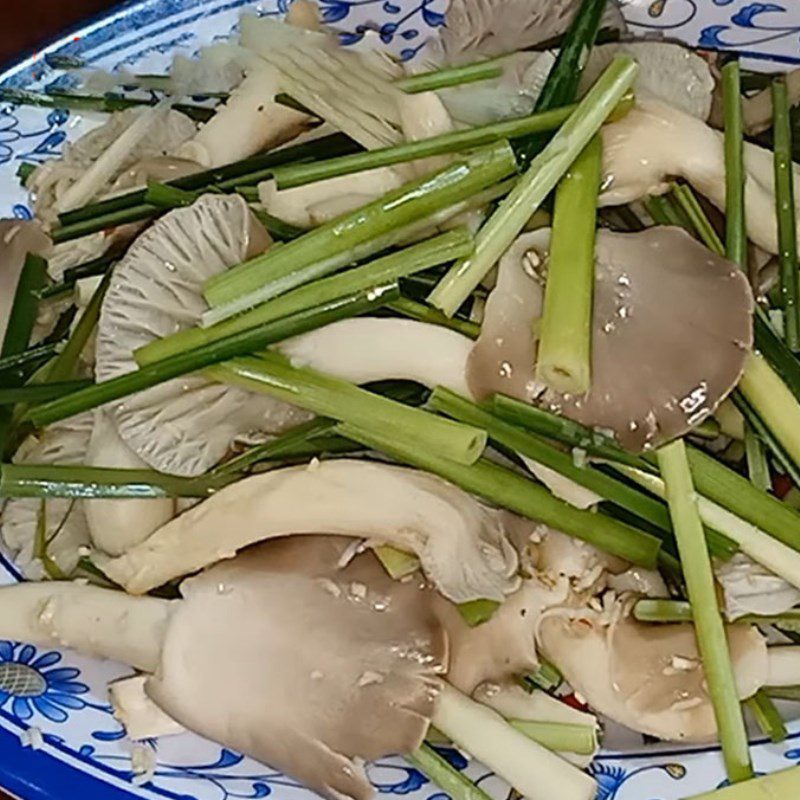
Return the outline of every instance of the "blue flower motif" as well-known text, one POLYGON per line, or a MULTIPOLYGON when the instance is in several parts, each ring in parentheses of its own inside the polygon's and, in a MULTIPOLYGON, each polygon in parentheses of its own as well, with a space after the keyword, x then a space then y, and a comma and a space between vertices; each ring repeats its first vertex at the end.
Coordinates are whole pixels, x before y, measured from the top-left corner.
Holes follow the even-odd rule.
POLYGON ((86 685, 75 680, 81 673, 77 668, 57 667, 62 659, 62 654, 52 651, 40 653, 33 646, 0 641, 0 708, 10 703, 11 711, 20 721, 27 722, 37 714, 55 723, 63 723, 67 721, 70 711, 77 711, 86 708, 87 702, 79 696, 88 693, 89 689, 86 685))
POLYGON ((421 10, 423 19, 428 26, 433 27, 440 27, 444 25, 446 18, 444 14, 431 10, 426 3, 421 10))
POLYGON ((322 12, 323 20, 327 23, 335 23, 345 18, 349 15, 351 7, 348 3, 341 0, 322 0, 323 7, 322 12))
POLYGON ((772 3, 765 3, 755 2, 743 7, 735 14, 730 18, 733 23, 742 27, 758 27, 754 21, 759 15, 770 12, 786 12, 785 7, 772 3))
POLYGON ((727 46, 720 36, 730 28, 726 25, 710 25, 701 30, 699 41, 700 47, 718 48, 727 46))
POLYGON ((391 2, 386 1, 388 2, 384 2, 382 7, 384 12, 391 14, 397 14, 401 12, 401 7, 391 2))

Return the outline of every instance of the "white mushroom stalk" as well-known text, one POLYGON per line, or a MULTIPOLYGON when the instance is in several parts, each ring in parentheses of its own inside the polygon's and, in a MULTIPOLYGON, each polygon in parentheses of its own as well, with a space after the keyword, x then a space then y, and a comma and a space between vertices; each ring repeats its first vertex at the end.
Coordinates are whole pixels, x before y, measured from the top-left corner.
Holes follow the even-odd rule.
POLYGON ((797 686, 800 682, 800 646, 775 646, 768 649, 768 675, 767 682, 770 687, 780 687, 797 686))
POLYGON ((155 672, 159 662, 167 624, 173 606, 171 601, 149 597, 136 598, 114 590, 63 582, 53 583, 27 583, 0 588, 0 637, 8 640, 30 642, 46 647, 59 646, 73 648, 86 654, 118 661, 148 672, 155 672))
POLYGON ((275 102, 275 96, 279 93, 277 72, 267 64, 253 58, 245 78, 211 120, 203 126, 192 140, 183 145, 178 154, 182 158, 191 159, 209 169, 249 157, 261 151, 275 147, 294 138, 314 124, 314 118, 275 102))
POLYGON ((537 744, 509 725, 498 713, 462 694, 445 683, 438 699, 432 723, 456 744, 494 771, 528 800, 592 800, 597 790, 597 783, 585 773, 568 764, 557 755, 537 744))
POLYGON ((132 677, 119 680, 109 684, 109 694, 115 717, 121 722, 129 739, 136 741, 186 733, 186 729, 163 712, 147 695, 145 685, 148 679, 147 675, 137 675, 132 677))
MULTIPOLYGON (((607 206, 623 204, 668 191, 675 177, 682 177, 721 210, 725 210, 725 165, 723 135, 700 120, 665 104, 648 100, 639 100, 637 106, 625 118, 603 128, 604 176, 604 189, 599 202, 607 206)), ((774 176, 772 155, 769 151, 746 141, 744 148, 746 225, 749 239, 768 253, 778 254, 774 176)), ((800 167, 794 164, 795 204, 800 202, 800 167)))
POLYGON ((388 379, 411 380, 430 388, 442 385, 464 395, 470 396, 466 378, 466 365, 473 343, 471 339, 455 331, 436 325, 403 319, 362 317, 338 322, 285 341, 275 347, 297 366, 306 366, 358 384, 388 379))
POLYGON ((343 459, 280 470, 249 478, 223 489, 201 505, 186 512, 119 558, 109 559, 96 554, 95 561, 108 576, 134 594, 143 594, 165 583, 235 555, 240 549, 264 540, 294 534, 312 534, 321 531, 338 535, 367 537, 373 544, 389 544, 418 556, 426 574, 445 596, 458 603, 483 598, 502 600, 515 586, 516 554, 506 538, 498 512, 489 510, 463 491, 433 476, 407 469, 376 463, 343 459))

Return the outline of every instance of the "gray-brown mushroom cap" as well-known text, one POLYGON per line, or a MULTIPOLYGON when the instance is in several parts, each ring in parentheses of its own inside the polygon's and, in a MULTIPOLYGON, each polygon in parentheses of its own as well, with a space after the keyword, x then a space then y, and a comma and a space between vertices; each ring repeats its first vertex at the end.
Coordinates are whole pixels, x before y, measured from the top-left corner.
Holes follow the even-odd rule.
MULTIPOLYGON (((596 275, 593 318, 592 387, 586 395, 575 397, 547 391, 536 400, 541 406, 592 427, 612 431, 623 446, 634 451, 648 449, 683 434, 710 415, 741 377, 747 352, 751 348, 753 297, 744 274, 732 263, 708 250, 680 228, 657 227, 633 235, 598 231, 596 250, 596 275)), ((530 401, 536 393, 533 364, 520 361, 518 354, 526 351, 517 337, 528 336, 532 342, 539 313, 541 287, 532 279, 527 282, 529 326, 521 323, 519 308, 515 316, 514 346, 497 347, 497 327, 488 316, 517 301, 514 297, 488 304, 484 324, 489 341, 479 340, 470 363, 472 389, 482 395, 500 391, 530 401), (486 358, 487 348, 493 351, 490 359, 486 358)), ((534 249, 545 260, 541 231, 537 232, 534 249)), ((521 258, 518 266, 502 265, 507 269, 523 270, 521 258)))
POLYGON ((321 536, 283 539, 258 546, 182 585, 186 601, 178 605, 167 632, 159 673, 148 683, 147 692, 164 711, 189 729, 268 763, 328 798, 368 798, 373 792, 359 762, 418 748, 427 730, 447 656, 446 635, 432 612, 431 591, 422 581, 393 582, 370 552, 355 557, 344 569, 339 566, 353 540, 321 536))

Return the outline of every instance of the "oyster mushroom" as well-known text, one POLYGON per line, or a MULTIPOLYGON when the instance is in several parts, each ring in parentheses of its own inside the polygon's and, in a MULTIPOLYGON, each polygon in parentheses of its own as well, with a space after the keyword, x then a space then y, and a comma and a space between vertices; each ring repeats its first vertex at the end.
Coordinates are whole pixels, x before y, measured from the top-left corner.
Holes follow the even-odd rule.
POLYGON ((732 263, 712 253, 681 229, 661 227, 633 234, 598 231, 596 250, 596 277, 593 321, 592 386, 587 395, 576 397, 541 391, 534 380, 535 338, 533 330, 541 308, 541 286, 530 270, 547 262, 547 230, 521 236, 501 262, 498 283, 487 304, 484 325, 469 364, 469 378, 474 394, 481 397, 497 392, 532 401, 591 427, 613 432, 620 444, 635 452, 682 435, 708 416, 739 381, 747 352, 752 344, 752 295, 745 276, 732 263))
MULTIPOLYGON (((713 708, 707 692, 693 625, 649 625, 638 622, 629 615, 624 601, 618 601, 609 611, 598 612, 585 608, 555 610, 539 624, 538 640, 542 653, 558 667, 565 679, 595 710, 636 731, 671 741, 704 742, 716 739, 717 731, 713 708)), ((765 640, 754 626, 736 625, 728 627, 728 638, 740 699, 747 699, 766 684, 770 673, 770 660, 765 640)))
POLYGON ((146 694, 145 687, 148 679, 148 675, 136 675, 109 683, 109 695, 115 716, 124 727, 128 738, 135 741, 182 734, 187 730, 163 712, 146 694))
POLYGON ((715 574, 724 594, 726 617, 732 621, 749 614, 768 615, 779 615, 788 611, 800 602, 800 590, 741 553, 737 553, 730 561, 715 564, 715 574))
MULTIPOLYGON (((43 530, 49 559, 56 568, 66 575, 71 575, 79 561, 81 549, 90 545, 89 531, 83 504, 65 499, 49 499, 45 501, 31 498, 13 498, 6 501, 0 514, 2 537, 17 566, 29 580, 44 580, 48 573, 41 559, 40 544, 37 537, 43 530)), ((14 458, 15 463, 74 465, 84 464, 93 424, 93 415, 89 412, 47 427, 38 439, 31 439, 24 443, 14 458)))
MULTIPOLYGON (((207 195, 188 208, 174 211, 159 220, 138 239, 115 268, 114 279, 105 298, 98 327, 96 375, 99 382, 137 370, 133 351, 155 340, 197 324, 207 307, 200 290, 205 280, 269 248, 269 236, 251 214, 245 201, 241 197, 207 195)), ((224 457, 234 439, 251 431, 278 432, 309 417, 303 412, 267 397, 216 384, 198 376, 186 376, 146 390, 106 409, 124 442, 148 465, 163 472, 191 476, 200 475, 224 457)))
MULTIPOLYGON (((723 136, 702 121, 662 103, 641 99, 625 118, 603 127, 604 179, 600 203, 607 206, 627 203, 654 194, 661 194, 669 190, 672 180, 679 177, 683 178, 722 211, 725 207, 725 165, 723 136)), ((749 239, 768 253, 777 254, 778 250, 772 154, 767 150, 746 141, 744 149, 746 225, 749 239)), ((800 166, 794 164, 795 203, 800 203, 800 166)))
POLYGON ((238 550, 261 540, 294 534, 308 534, 324 530, 330 534, 367 536, 372 543, 393 545, 420 557, 424 572, 444 595, 457 602, 486 598, 501 600, 515 587, 516 553, 506 538, 500 513, 487 508, 463 491, 434 476, 404 468, 364 461, 343 459, 278 470, 234 483, 163 527, 144 542, 115 560, 95 555, 96 563, 114 580, 131 592, 139 594, 236 554, 238 550))
POLYGON ((12 219, 0 220, 0 344, 4 340, 5 334, 19 279, 28 253, 48 255, 53 244, 38 222, 12 219))
MULTIPOLYGON (((110 555, 118 556, 145 540, 152 533, 170 520, 176 513, 175 501, 171 498, 150 499, 95 499, 83 501, 83 507, 94 547, 110 555)), ((85 463, 90 466, 133 469, 142 469, 148 466, 121 440, 113 422, 105 411, 101 409, 95 413, 95 421, 87 451, 85 463)))

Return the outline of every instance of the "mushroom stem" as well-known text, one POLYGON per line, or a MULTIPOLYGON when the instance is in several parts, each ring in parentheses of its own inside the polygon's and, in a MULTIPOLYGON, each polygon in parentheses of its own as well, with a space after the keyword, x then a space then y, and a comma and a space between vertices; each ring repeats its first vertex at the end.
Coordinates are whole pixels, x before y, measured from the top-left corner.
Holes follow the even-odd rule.
POLYGON ((0 588, 0 639, 31 642, 44 646, 61 646, 74 648, 83 653, 115 660, 148 672, 154 672, 158 665, 167 624, 172 608, 171 601, 149 597, 135 598, 118 591, 65 582, 61 583, 29 583, 0 588))
POLYGON ((800 646, 777 646, 768 648, 768 677, 767 684, 771 687, 780 687, 795 686, 800 684, 800 646))
POLYGON ((442 688, 432 720, 433 725, 459 746, 482 762, 529 800, 550 800, 556 796, 561 800, 592 800, 598 787, 593 779, 510 726, 499 714, 467 697, 446 683, 442 688))

